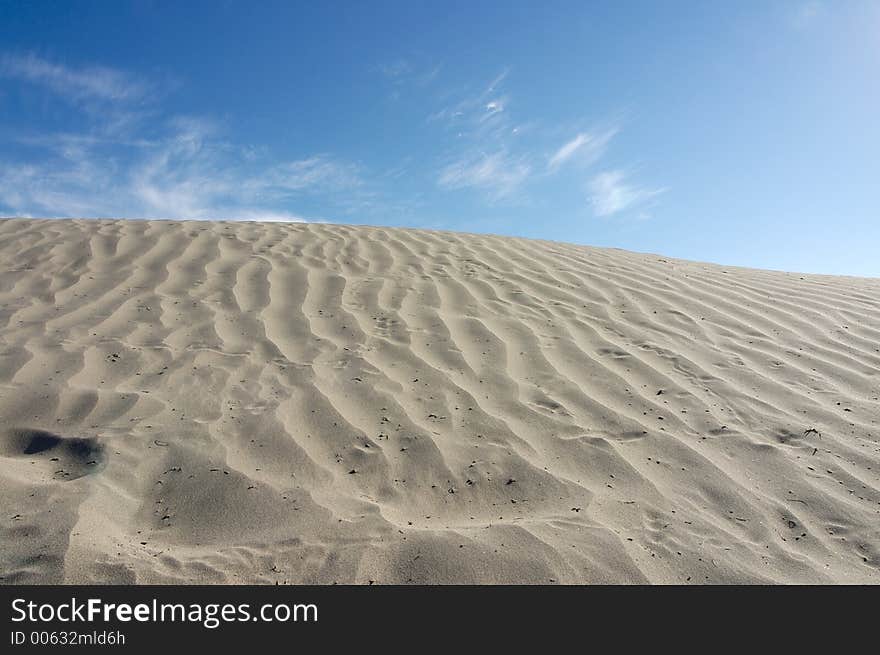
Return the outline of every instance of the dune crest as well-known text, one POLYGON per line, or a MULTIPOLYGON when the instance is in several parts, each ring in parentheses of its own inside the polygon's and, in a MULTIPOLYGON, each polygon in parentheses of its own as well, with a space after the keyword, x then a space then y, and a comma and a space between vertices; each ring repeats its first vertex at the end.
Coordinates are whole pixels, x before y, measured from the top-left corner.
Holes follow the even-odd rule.
POLYGON ((880 583, 880 280, 792 274, 709 265, 621 251, 519 239, 413 230, 309 224, 9 219, 0 227, 0 583, 550 583, 880 583))

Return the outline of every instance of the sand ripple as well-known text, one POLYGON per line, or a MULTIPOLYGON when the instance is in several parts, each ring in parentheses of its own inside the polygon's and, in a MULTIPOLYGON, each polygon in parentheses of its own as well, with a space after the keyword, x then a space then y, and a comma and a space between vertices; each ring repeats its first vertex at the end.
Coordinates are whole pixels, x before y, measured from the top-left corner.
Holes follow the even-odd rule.
POLYGON ((494 583, 879 582, 880 559, 880 280, 791 274, 732 268, 556 243, 438 232, 327 225, 187 222, 5 220, 0 222, 0 577, 1 582, 494 583))

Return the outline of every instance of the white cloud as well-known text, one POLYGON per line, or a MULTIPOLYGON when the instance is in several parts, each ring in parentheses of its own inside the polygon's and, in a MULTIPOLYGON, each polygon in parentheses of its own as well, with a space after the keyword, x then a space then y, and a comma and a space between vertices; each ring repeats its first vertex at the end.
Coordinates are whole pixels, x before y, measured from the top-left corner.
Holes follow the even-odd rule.
MULTIPOLYGON (((179 117, 164 115, 155 83, 106 67, 71 67, 34 56, 0 55, 0 81, 10 80, 27 90, 31 85, 50 93, 46 100, 71 104, 65 134, 6 130, 0 145, 0 216, 260 219, 265 220, 317 220, 333 213, 362 220, 370 216, 410 215, 419 194, 387 196, 387 178, 331 154, 318 152, 279 160, 266 148, 234 144, 224 139, 222 126, 202 117, 179 117)), ((378 70, 395 85, 429 85, 442 69, 436 64, 428 69, 400 60, 378 70)))
POLYGON ((442 69, 442 65, 433 62, 413 52, 406 58, 386 61, 369 67, 370 73, 377 73, 382 76, 384 85, 388 87, 388 100, 395 102, 406 96, 419 95, 423 94, 426 87, 431 85, 442 69))
POLYGON ((219 214, 215 212, 211 214, 211 218, 215 220, 250 221, 273 222, 325 222, 320 220, 316 220, 311 218, 307 219, 299 215, 293 213, 268 209, 264 210, 254 209, 247 209, 243 210, 239 210, 227 215, 219 214))
POLYGON ((351 167, 325 156, 320 156, 268 165, 255 164, 224 143, 200 142, 184 134, 165 144, 134 172, 131 189, 135 197, 142 202, 147 211, 167 216, 213 217, 220 214, 227 218, 248 217, 259 215, 278 217, 292 215, 274 208, 292 198, 350 190, 361 183, 351 167))
MULTIPOLYGON (((14 137, 26 156, 0 156, 0 214, 70 217, 113 216, 140 218, 208 218, 280 220, 302 220, 292 205, 307 206, 313 199, 346 215, 386 214, 391 205, 377 184, 383 179, 373 174, 367 186, 360 167, 323 152, 277 162, 265 148, 242 147, 224 140, 221 125, 201 117, 172 117, 159 122, 161 106, 154 99, 155 85, 124 72, 104 67, 73 68, 35 56, 0 56, 0 77, 42 86, 73 105, 71 124, 80 119, 80 131, 14 137)), ((592 163, 601 157, 617 128, 580 132, 549 155, 535 123, 513 122, 510 99, 502 87, 508 74, 506 69, 485 87, 472 87, 463 99, 429 118, 446 122, 451 137, 433 174, 440 188, 481 190, 492 201, 525 195, 517 193, 529 183, 552 175, 565 165, 592 163)), ((591 202, 597 215, 607 216, 641 204, 663 191, 642 189, 627 183, 621 171, 606 171, 590 181, 591 202)), ((417 68, 404 59, 377 69, 396 85, 416 77, 417 68)), ((433 78, 440 69, 435 66, 428 78, 433 78)))
POLYGON ((505 98, 500 98, 486 103, 485 108, 486 114, 489 115, 495 114, 504 111, 506 100, 505 98))
POLYGON ((28 82, 45 86, 54 92, 71 101, 90 100, 98 100, 116 102, 138 100, 148 92, 147 85, 119 71, 106 67, 70 68, 29 54, 22 56, 6 55, 0 58, 0 76, 24 80, 28 82))
POLYGON ((157 123, 160 107, 153 106, 150 129, 145 131, 141 105, 152 98, 153 85, 124 72, 104 67, 73 68, 33 56, 0 55, 0 77, 46 88, 76 108, 70 122, 81 126, 67 133, 24 135, 14 138, 25 154, 0 160, 0 210, 3 214, 69 217, 206 218, 284 220, 302 220, 299 214, 288 210, 291 199, 300 200, 324 195, 326 200, 344 211, 367 195, 356 191, 361 183, 358 168, 325 154, 279 162, 269 158, 265 150, 237 146, 224 140, 220 125, 203 117, 174 116, 157 123))
MULTIPOLYGON (((506 69, 484 87, 468 94, 457 102, 429 116, 428 122, 441 121, 454 131, 454 137, 438 174, 438 186, 449 190, 470 189, 485 191, 491 201, 513 198, 519 200, 525 199, 525 187, 557 174, 564 166, 576 163, 582 167, 593 164, 600 159, 619 130, 616 123, 578 133, 549 154, 537 141, 543 131, 533 122, 515 121, 510 108, 512 103, 502 87, 509 74, 506 69)), ((598 215, 609 215, 644 202, 661 191, 641 189, 625 183, 621 172, 612 171, 596 177, 591 184, 592 203, 598 215)))
POLYGON ((613 128, 599 132, 580 133, 562 146, 549 158, 548 169, 552 171, 558 170, 561 166, 576 156, 589 163, 593 163, 601 157, 610 141, 617 133, 617 128, 613 128))
POLYGON ((458 102, 429 116, 428 122, 442 121, 455 130, 455 138, 444 158, 446 162, 438 173, 438 185, 447 189, 476 189, 486 192, 492 201, 510 196, 527 180, 533 169, 528 154, 523 152, 516 154, 518 133, 508 114, 509 97, 501 93, 500 87, 508 74, 506 69, 493 79, 487 87, 470 93, 458 102))
POLYGON ((482 92, 473 90, 455 103, 429 114, 427 118, 427 123, 442 122, 456 129, 482 130, 491 129, 481 125, 495 118, 503 120, 491 122, 504 125, 502 114, 506 110, 509 103, 509 97, 498 93, 500 86, 507 76, 507 70, 498 75, 482 92))
POLYGON ((277 199, 289 196, 304 190, 327 190, 353 188, 362 184, 355 166, 338 162, 326 156, 314 156, 306 159, 282 163, 268 168, 258 177, 253 177, 244 181, 243 188, 257 196, 271 196, 277 199))
POLYGON ((531 170, 530 166, 520 158, 512 157, 502 150, 489 155, 481 154, 464 157, 444 167, 440 173, 439 184, 443 187, 450 189, 472 188, 481 189, 489 192, 491 196, 497 199, 510 195, 526 180, 531 170))
POLYGON ((619 170, 604 171, 596 176, 589 182, 590 199, 594 213, 598 216, 610 216, 643 204, 666 190, 664 189, 646 189, 637 187, 626 182, 626 174, 619 170))
POLYGON ((190 118, 172 120, 171 132, 160 138, 122 143, 81 136, 62 135, 54 139, 46 137, 36 142, 47 152, 38 163, 23 164, 0 161, 0 207, 4 214, 69 217, 202 218, 281 220, 301 220, 300 215, 282 208, 286 200, 353 190, 361 183, 355 168, 324 155, 278 163, 265 161, 250 150, 237 148, 221 139, 216 127, 208 121, 190 118))
POLYGON ((492 81, 483 93, 481 97, 484 98, 491 95, 495 93, 496 90, 507 77, 509 73, 509 69, 505 69, 497 76, 492 81))

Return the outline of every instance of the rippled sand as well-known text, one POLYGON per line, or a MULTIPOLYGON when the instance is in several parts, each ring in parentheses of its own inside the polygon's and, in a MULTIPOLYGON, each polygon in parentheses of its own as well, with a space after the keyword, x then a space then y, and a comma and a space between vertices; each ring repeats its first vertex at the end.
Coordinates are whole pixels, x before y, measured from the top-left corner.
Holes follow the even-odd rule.
POLYGON ((3 582, 578 583, 879 582, 880 558, 880 280, 803 275, 722 267, 618 251, 519 239, 400 229, 268 223, 0 220, 0 575, 3 582))

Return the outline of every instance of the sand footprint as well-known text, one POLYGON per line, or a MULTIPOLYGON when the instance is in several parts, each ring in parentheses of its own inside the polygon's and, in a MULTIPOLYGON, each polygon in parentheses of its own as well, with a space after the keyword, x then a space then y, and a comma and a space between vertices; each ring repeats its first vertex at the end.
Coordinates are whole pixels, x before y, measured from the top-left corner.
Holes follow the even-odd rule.
POLYGON ((41 429, 23 428, 12 428, 0 433, 0 456, 12 458, 27 458, 39 465, 38 470, 48 478, 55 480, 70 481, 101 470, 105 464, 105 449, 96 437, 88 438, 62 436, 41 429))

